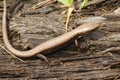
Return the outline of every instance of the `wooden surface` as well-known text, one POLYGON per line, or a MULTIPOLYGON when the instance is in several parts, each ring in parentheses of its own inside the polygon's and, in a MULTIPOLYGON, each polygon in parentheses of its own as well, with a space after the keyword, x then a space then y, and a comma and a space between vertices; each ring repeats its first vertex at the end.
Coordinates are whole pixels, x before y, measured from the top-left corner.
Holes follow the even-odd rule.
MULTIPOLYGON (((119 14, 112 13, 114 12, 112 11, 107 13, 103 15, 102 12, 98 15, 97 12, 89 12, 88 10, 88 13, 97 14, 97 15, 90 15, 81 19, 79 15, 74 16, 76 15, 74 14, 71 18, 70 23, 70 27, 74 27, 83 23, 86 22, 92 21, 101 24, 100 28, 88 34, 84 35, 80 38, 78 40, 78 47, 75 47, 75 44, 73 43, 62 49, 50 54, 44 56, 47 56, 49 61, 50 66, 44 61, 36 57, 31 58, 27 59, 24 59, 24 62, 21 61, 13 57, 1 47, 0 48, 0 80, 119 80, 120 76, 120 59, 119 61, 120 53, 120 48, 119 50, 120 45, 120 19, 115 15, 120 16, 119 14), (103 54, 101 53, 108 49, 111 50, 112 47, 115 51, 110 51, 103 54), (117 48, 119 49, 115 50, 117 48)), ((36 14, 26 14, 24 10, 33 5, 33 2, 29 1, 24 1, 23 4, 24 2, 23 10, 25 17, 21 17, 14 14, 19 14, 19 12, 15 13, 13 13, 14 17, 10 20, 10 26, 12 38, 12 42, 15 47, 19 49, 23 49, 20 47, 22 46, 27 42, 31 43, 35 46, 41 43, 46 40, 50 39, 61 34, 65 32, 64 19, 65 15, 60 14, 60 13, 65 10, 56 8, 58 9, 57 11, 55 7, 52 7, 58 3, 54 3, 43 7, 38 10, 39 11, 43 11, 36 14), (20 34, 20 40, 18 39, 20 34), (47 13, 45 12, 48 11, 47 13)), ((0 40, 1 41, 1 45, 4 45, 2 41, 2 34, 0 40)))

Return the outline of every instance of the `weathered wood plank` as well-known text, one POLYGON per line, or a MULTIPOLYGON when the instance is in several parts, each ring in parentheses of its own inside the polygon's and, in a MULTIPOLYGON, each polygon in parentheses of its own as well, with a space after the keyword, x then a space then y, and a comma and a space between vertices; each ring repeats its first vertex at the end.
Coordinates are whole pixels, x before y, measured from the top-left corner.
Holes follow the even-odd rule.
MULTIPOLYGON (((74 44, 75 43, 73 43, 65 48, 57 51, 53 53, 46 55, 48 58, 50 66, 44 61, 36 57, 31 58, 27 59, 24 59, 24 62, 19 61, 19 60, 14 58, 10 55, 2 48, 0 46, 0 80, 52 80, 110 80, 119 79, 120 71, 120 65, 119 58, 120 56, 119 51, 110 51, 111 53, 98 54, 99 51, 103 51, 112 47, 120 47, 120 20, 116 17, 114 13, 110 13, 112 14, 106 17, 104 16, 106 15, 94 16, 88 15, 90 16, 83 19, 81 19, 78 14, 74 17, 71 17, 70 24, 70 28, 75 27, 83 23, 93 21, 93 22, 97 22, 101 24, 100 28, 94 31, 89 34, 87 34, 78 39, 78 47, 76 48, 74 44), (110 19, 112 18, 110 17, 114 18, 114 21, 110 19)), ((15 33, 17 32, 12 32, 13 42, 14 40, 13 45, 19 49, 27 41, 35 46, 41 43, 46 40, 50 39, 64 33, 65 29, 63 17, 66 17, 58 12, 62 11, 60 8, 60 11, 58 9, 57 11, 45 14, 25 15, 25 17, 15 16, 10 20, 10 29, 17 31, 20 35, 20 41, 18 38, 18 34, 15 33)), ((28 1, 25 1, 25 4, 24 8, 26 11, 26 7, 30 6, 33 4, 30 2, 26 3, 28 1)), ((46 9, 45 7, 44 8, 45 10, 51 5, 47 5, 46 9)))

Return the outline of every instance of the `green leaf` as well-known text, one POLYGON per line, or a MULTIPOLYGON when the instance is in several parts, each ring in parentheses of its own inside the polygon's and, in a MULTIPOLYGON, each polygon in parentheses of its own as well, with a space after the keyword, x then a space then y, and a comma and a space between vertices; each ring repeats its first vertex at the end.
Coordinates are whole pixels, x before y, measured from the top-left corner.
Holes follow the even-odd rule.
POLYGON ((81 3, 80 8, 81 10, 84 6, 85 8, 85 6, 88 2, 88 0, 85 0, 81 3))
POLYGON ((65 6, 69 6, 69 7, 73 5, 73 0, 57 0, 60 2, 64 4, 65 6))

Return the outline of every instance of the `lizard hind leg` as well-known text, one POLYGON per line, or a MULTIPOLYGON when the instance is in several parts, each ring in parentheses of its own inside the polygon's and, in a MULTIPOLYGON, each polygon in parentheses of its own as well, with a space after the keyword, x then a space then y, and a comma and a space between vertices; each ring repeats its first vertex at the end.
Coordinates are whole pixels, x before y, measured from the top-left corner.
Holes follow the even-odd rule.
POLYGON ((33 48, 34 48, 33 44, 29 43, 26 43, 23 47, 24 50, 29 50, 33 48))
POLYGON ((48 63, 48 61, 47 57, 42 54, 39 54, 35 55, 39 58, 40 58, 44 60, 48 63))

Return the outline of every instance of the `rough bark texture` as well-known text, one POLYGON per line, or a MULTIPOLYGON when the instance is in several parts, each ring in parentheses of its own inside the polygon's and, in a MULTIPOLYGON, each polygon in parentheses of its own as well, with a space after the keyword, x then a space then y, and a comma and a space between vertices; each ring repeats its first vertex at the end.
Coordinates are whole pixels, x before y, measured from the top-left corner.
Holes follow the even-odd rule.
MULTIPOLYGON (((101 24, 100 28, 88 34, 84 35, 78 39, 78 45, 79 46, 75 47, 74 43, 71 44, 65 48, 52 53, 44 56, 47 56, 49 61, 50 66, 44 61, 36 57, 25 59, 24 62, 20 61, 21 60, 16 59, 10 55, 1 46, 0 51, 0 80, 53 80, 119 80, 120 78, 120 58, 119 60, 120 54, 120 20, 119 16, 120 16, 118 13, 111 12, 101 15, 104 12, 100 11, 102 12, 98 14, 98 11, 86 11, 84 16, 87 14, 88 17, 83 17, 81 19, 80 13, 76 13, 71 17, 69 27, 72 28, 83 23, 92 21, 101 24)), ((63 11, 63 9, 58 8, 59 6, 56 7, 57 3, 55 3, 44 6, 36 11, 37 12, 32 11, 32 14, 27 14, 30 13, 25 10, 34 4, 37 3, 37 0, 33 1, 33 0, 28 1, 30 0, 22 2, 24 3, 23 10, 22 14, 24 13, 25 18, 14 14, 19 14, 17 10, 21 8, 17 8, 15 12, 13 13, 9 13, 15 16, 10 20, 10 26, 12 38, 12 42, 15 47, 19 49, 22 49, 21 45, 22 46, 26 43, 31 43, 35 46, 43 42, 44 41, 60 35, 60 34, 64 33, 65 29, 64 22, 65 22, 64 17, 67 16, 59 13, 63 11), (20 34, 20 40, 18 39, 20 34)), ((11 1, 13 1, 14 0, 9 0, 7 3, 9 8, 9 6, 11 1)), ((1 40, 1 45, 3 45, 2 41, 2 37, 1 40)), ((109 0, 112 1, 117 1, 117 0, 109 0)), ((0 8, 0 11, 2 11, 2 8, 0 8)), ((119 0, 118 1, 118 3, 120 2, 119 0)))

